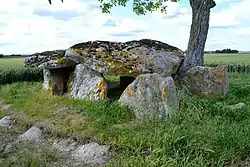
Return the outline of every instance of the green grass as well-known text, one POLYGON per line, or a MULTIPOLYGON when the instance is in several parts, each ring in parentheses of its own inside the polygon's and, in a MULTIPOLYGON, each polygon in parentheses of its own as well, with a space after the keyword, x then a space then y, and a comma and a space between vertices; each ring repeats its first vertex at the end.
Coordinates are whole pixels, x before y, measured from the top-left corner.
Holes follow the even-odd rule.
POLYGON ((19 58, 0 58, 0 70, 6 68, 22 68, 24 63, 24 59, 26 58, 20 57, 22 58, 17 57, 19 58))
POLYGON ((222 64, 250 64, 250 54, 205 54, 204 59, 206 64, 215 63, 220 64, 224 63, 222 64))
POLYGON ((201 167, 210 166, 220 166, 240 164, 249 165, 250 141, 250 82, 250 75, 234 74, 230 74, 230 91, 226 96, 210 99, 195 97, 187 99, 181 101, 180 112, 180 116, 173 120, 137 120, 128 109, 120 106, 117 102, 105 101, 98 102, 84 101, 68 99, 67 97, 51 96, 46 93, 41 91, 41 83, 15 83, 10 85, 6 85, 1 88, 1 96, 5 99, 5 103, 12 103, 17 110, 10 112, 0 112, 0 118, 8 113, 12 117, 24 127, 30 127, 32 124, 40 122, 40 126, 46 131, 53 135, 68 136, 75 136, 79 141, 90 140, 98 141, 99 143, 111 145, 112 153, 109 166, 145 166, 154 167, 163 166, 190 167, 197 166, 201 167), (246 108, 242 110, 230 110, 224 106, 234 104, 241 102, 246 103, 246 108), (54 111, 65 106, 72 106, 76 109, 60 115, 53 115, 54 111))
POLYGON ((0 85, 8 84, 16 82, 29 81, 37 82, 43 80, 43 73, 42 69, 34 68, 11 68, 13 69, 3 68, 5 69, 0 69, 0 85))

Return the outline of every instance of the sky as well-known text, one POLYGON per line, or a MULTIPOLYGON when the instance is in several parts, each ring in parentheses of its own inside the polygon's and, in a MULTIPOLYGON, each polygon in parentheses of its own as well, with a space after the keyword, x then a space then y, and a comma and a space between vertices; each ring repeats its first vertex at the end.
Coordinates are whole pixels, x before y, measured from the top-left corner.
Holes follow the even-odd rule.
MULTIPOLYGON (((168 2, 167 14, 156 11, 143 16, 139 16, 134 13, 130 2, 126 7, 116 7, 112 9, 110 14, 102 14, 98 0, 64 0, 64 4, 59 0, 52 0, 52 5, 49 4, 47 0, 9 0, 0 4, 0 53, 7 54, 30 54, 47 50, 66 49, 77 43, 84 42, 91 40, 100 40, 119 41, 123 42, 131 40, 136 40, 148 38, 161 41, 177 47, 186 51, 190 32, 191 18, 191 8, 189 5, 189 0, 181 0, 178 3, 168 2)), ((217 5, 211 10, 210 25, 205 50, 212 50, 228 48, 235 49, 242 51, 250 51, 250 0, 215 0, 217 5)))

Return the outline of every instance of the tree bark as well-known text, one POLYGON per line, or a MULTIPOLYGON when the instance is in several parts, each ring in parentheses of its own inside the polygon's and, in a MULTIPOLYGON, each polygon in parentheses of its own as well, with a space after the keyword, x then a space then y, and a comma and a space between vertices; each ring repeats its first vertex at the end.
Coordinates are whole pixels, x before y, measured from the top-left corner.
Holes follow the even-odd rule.
POLYGON ((208 33, 210 16, 210 9, 216 6, 216 3, 212 0, 190 0, 190 5, 192 9, 192 21, 189 40, 188 44, 188 48, 186 53, 186 57, 181 67, 180 72, 184 72, 195 66, 203 66, 204 64, 204 50, 207 37, 208 33))

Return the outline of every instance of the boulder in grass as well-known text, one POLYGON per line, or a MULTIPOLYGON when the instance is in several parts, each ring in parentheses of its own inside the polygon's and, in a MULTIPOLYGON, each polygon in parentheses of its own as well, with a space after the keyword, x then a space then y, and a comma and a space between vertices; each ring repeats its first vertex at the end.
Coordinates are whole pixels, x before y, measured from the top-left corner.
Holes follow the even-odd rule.
POLYGON ((9 128, 13 125, 12 119, 11 121, 10 116, 6 116, 1 119, 0 120, 0 127, 4 127, 9 128))
POLYGON ((228 92, 229 88, 228 68, 227 66, 209 67, 204 67, 198 66, 192 68, 180 76, 178 77, 177 84, 179 88, 184 90, 187 94, 191 95, 204 96, 217 96, 224 95, 228 92))
POLYGON ((164 77, 158 74, 145 74, 137 77, 134 82, 129 85, 122 94, 119 100, 120 104, 127 106, 132 109, 135 114, 137 118, 156 118, 154 117, 162 118, 166 116, 171 117, 177 114, 179 109, 179 103, 177 98, 176 89, 173 78, 171 77, 164 77))
POLYGON ((91 143, 86 144, 78 147, 77 149, 72 152, 72 158, 78 162, 83 162, 84 164, 93 165, 102 165, 107 164, 109 157, 109 146, 101 145, 95 142, 91 142, 91 143))

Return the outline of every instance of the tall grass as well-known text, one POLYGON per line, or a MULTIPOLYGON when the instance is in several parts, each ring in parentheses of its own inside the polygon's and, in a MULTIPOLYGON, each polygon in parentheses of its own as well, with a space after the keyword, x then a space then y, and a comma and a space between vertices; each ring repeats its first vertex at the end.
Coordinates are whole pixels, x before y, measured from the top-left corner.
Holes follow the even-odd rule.
MULTIPOLYGON (((228 67, 228 72, 233 73, 250 73, 250 65, 248 64, 226 64, 228 67)), ((205 66, 212 67, 214 67, 222 65, 223 64, 211 63, 210 64, 206 64, 205 66)))
POLYGON ((0 85, 8 84, 16 82, 31 81, 42 81, 43 77, 43 74, 42 69, 34 68, 18 68, 14 69, 1 69, 0 72, 0 85))

